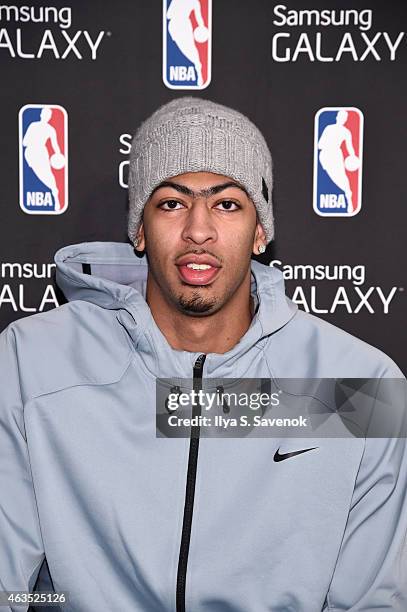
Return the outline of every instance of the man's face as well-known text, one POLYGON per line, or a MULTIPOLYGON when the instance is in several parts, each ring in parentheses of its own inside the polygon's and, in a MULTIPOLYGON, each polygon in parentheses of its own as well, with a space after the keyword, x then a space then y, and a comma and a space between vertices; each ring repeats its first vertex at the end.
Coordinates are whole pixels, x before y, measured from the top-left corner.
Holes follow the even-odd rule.
POLYGON ((255 246, 265 241, 264 229, 257 221, 256 209, 245 191, 231 177, 205 172, 180 174, 167 180, 154 190, 144 209, 143 222, 139 231, 139 247, 147 252, 151 277, 149 281, 169 305, 186 314, 197 316, 212 314, 221 309, 250 276, 250 258, 255 246))

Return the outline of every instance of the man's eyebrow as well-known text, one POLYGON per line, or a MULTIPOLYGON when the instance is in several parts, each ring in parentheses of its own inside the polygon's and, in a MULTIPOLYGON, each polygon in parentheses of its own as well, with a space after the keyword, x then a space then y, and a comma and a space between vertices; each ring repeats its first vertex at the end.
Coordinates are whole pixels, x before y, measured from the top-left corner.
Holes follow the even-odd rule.
POLYGON ((150 199, 154 193, 159 189, 165 187, 170 187, 183 194, 192 197, 209 197, 217 194, 226 189, 231 187, 235 187, 239 189, 245 193, 247 197, 250 197, 247 191, 244 187, 233 181, 229 181, 225 183, 217 185, 204 189, 198 191, 194 191, 188 187, 171 181, 164 181, 154 188, 150 195, 150 199))

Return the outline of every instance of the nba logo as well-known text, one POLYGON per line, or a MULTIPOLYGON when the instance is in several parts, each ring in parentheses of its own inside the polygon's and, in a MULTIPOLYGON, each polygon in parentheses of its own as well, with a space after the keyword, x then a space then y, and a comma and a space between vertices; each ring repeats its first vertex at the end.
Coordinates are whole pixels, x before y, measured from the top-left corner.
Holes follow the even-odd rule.
POLYGON ((48 214, 57 215, 65 212, 68 206, 68 199, 67 112, 63 107, 57 105, 31 104, 21 108, 19 114, 19 147, 20 169, 20 207, 26 214, 48 214))
POLYGON ((211 45, 212 33, 211 15, 212 7, 211 0, 163 0, 163 82, 169 89, 191 89, 200 90, 205 88, 209 85, 211 78, 211 45))
POLYGON ((362 182, 363 124, 363 114, 359 109, 352 107, 331 107, 320 109, 315 116, 314 141, 314 189, 313 204, 314 210, 318 215, 328 217, 350 217, 355 215, 361 210, 362 182))

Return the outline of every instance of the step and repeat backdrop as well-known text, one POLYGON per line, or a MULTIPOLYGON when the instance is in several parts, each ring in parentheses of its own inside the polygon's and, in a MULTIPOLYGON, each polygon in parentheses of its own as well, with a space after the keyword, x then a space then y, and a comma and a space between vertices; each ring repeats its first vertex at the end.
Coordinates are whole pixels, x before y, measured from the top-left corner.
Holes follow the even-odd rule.
POLYGON ((289 296, 303 309, 325 319, 386 352, 407 372, 405 271, 407 110, 407 3, 403 1, 345 1, 291 0, 283 3, 267 0, 169 0, 149 2, 122 0, 113 3, 100 0, 0 3, 0 125, 1 129, 0 330, 13 320, 57 307, 65 300, 55 285, 53 255, 61 246, 86 241, 126 241, 128 158, 132 135, 140 122, 163 103, 180 96, 195 95, 228 105, 248 115, 264 133, 272 151, 275 180, 273 194, 276 222, 276 238, 259 261, 283 270, 289 296))

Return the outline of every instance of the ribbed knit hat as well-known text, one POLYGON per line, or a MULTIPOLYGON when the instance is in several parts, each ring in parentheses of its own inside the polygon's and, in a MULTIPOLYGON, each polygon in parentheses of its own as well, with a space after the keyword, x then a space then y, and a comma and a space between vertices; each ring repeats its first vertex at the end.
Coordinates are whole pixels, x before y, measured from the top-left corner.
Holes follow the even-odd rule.
POLYGON ((240 183, 247 191, 255 206, 268 243, 274 236, 274 224, 271 198, 272 184, 272 163, 270 151, 260 131, 246 116, 235 110, 208 100, 187 96, 172 101, 162 106, 140 125, 132 141, 129 174, 129 203, 128 234, 131 241, 135 238, 141 222, 144 207, 153 189, 165 180, 183 173, 205 171, 228 176, 240 183))

